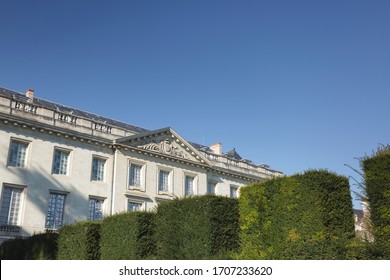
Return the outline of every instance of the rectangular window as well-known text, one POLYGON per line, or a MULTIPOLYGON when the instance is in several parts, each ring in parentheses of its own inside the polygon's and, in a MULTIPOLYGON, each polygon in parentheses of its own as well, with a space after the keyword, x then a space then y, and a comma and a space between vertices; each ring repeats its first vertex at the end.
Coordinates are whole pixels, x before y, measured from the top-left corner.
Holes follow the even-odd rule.
POLYGON ((105 173, 105 166, 106 160, 101 158, 93 157, 92 166, 92 178, 90 178, 94 181, 104 181, 105 173))
POLYGON ((208 182, 207 189, 207 194, 216 194, 216 184, 212 182, 208 182))
POLYGON ((2 194, 2 198, 0 212, 0 225, 19 225, 19 219, 21 207, 21 198, 23 190, 22 188, 18 188, 6 186, 4 186, 2 194))
POLYGON ((65 200, 66 196, 65 194, 55 193, 50 193, 48 210, 47 211, 46 222, 45 227, 51 229, 58 229, 62 226, 63 222, 64 209, 65 205, 65 200))
POLYGON ((185 176, 185 196, 190 196, 194 195, 194 178, 189 176, 185 176))
POLYGON ((142 167, 138 165, 132 164, 130 166, 129 186, 140 188, 141 188, 141 171, 142 167))
POLYGON ((238 198, 238 186, 232 186, 234 185, 230 186, 230 197, 233 198, 238 198))
POLYGON ((98 221, 102 220, 103 216, 103 200, 101 199, 90 198, 89 201, 89 215, 88 219, 91 221, 98 221))
POLYGON ((55 149, 53 165, 53 174, 68 175, 69 161, 70 153, 69 151, 59 150, 60 149, 55 149))
POLYGON ((167 171, 160 170, 159 173, 159 180, 158 191, 160 192, 164 192, 168 193, 169 191, 169 177, 170 173, 167 171))
POLYGON ((22 167, 22 168, 26 166, 27 151, 28 145, 27 143, 14 140, 13 139, 11 143, 10 150, 8 164, 10 166, 18 167, 22 167))
POLYGON ((140 211, 142 206, 142 203, 132 202, 134 201, 128 201, 128 211, 131 212, 140 211))

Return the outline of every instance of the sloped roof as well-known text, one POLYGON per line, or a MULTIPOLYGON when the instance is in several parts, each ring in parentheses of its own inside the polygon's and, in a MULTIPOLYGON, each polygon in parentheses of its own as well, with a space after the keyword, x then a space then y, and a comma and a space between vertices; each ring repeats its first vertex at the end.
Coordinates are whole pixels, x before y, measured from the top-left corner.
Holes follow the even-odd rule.
POLYGON ((150 131, 150 130, 108 118, 95 114, 84 111, 63 105, 42 99, 35 97, 33 98, 32 102, 23 94, 10 90, 0 87, 0 95, 6 96, 6 97, 26 102, 28 101, 35 105, 49 109, 59 111, 59 112, 71 114, 75 116, 88 119, 105 124, 138 133, 142 133, 150 131))
POLYGON ((242 160, 242 158, 236 151, 234 147, 233 150, 230 151, 224 154, 228 157, 231 158, 238 160, 242 160))
POLYGON ((209 152, 213 152, 210 148, 210 147, 196 143, 188 141, 192 146, 198 150, 209 152))
MULTIPOLYGON (((37 106, 73 115, 79 117, 92 120, 93 121, 103 123, 107 125, 120 128, 125 130, 134 132, 136 134, 145 134, 154 133, 154 131, 137 126, 133 125, 123 122, 115 120, 102 116, 77 109, 53 102, 49 101, 36 97, 33 98, 33 100, 29 99, 25 94, 21 93, 1 87, 0 88, 0 96, 4 96, 13 99, 19 100, 23 102, 28 102, 37 106)), ((210 153, 214 152, 207 146, 192 142, 186 141, 182 139, 186 143, 191 146, 195 149, 199 151, 204 151, 210 153)), ((241 156, 234 149, 224 154, 224 156, 237 160, 243 160, 241 156)), ((204 161, 210 164, 210 162, 200 154, 198 154, 204 161)), ((179 137, 181 137, 170 128, 164 128, 171 130, 179 137)), ((250 163, 252 161, 244 160, 250 163)), ((119 140, 120 141, 124 139, 119 140)))

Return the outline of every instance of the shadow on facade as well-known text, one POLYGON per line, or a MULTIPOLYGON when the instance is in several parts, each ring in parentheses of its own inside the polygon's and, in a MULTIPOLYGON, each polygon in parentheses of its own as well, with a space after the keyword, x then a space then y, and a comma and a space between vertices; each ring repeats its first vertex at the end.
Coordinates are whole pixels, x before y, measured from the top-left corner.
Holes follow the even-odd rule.
POLYGON ((21 209, 22 213, 20 222, 22 226, 19 235, 28 235, 41 232, 45 230, 46 217, 48 209, 50 193, 58 193, 66 195, 65 202, 65 206, 63 220, 63 224, 69 224, 79 220, 86 220, 88 217, 88 195, 83 195, 78 188, 72 181, 72 178, 64 175, 53 175, 41 168, 24 169, 16 168, 7 168, 17 179, 17 183, 13 182, 4 181, 3 185, 20 186, 25 186, 21 209))

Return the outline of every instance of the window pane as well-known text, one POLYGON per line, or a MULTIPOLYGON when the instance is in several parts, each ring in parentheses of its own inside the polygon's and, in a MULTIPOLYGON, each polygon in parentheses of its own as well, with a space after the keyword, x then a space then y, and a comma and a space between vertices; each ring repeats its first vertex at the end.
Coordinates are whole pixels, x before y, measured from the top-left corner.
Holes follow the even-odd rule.
POLYGON ((98 221, 102 220, 103 217, 102 212, 103 204, 103 200, 94 199, 90 199, 89 202, 89 220, 92 221, 98 221))
POLYGON ((53 167, 53 172, 54 174, 67 175, 68 171, 68 166, 69 152, 57 150, 55 150, 54 160, 53 167))
POLYGON ((25 167, 25 163, 26 157, 27 148, 28 144, 20 142, 14 141, 13 142, 12 140, 10 149, 9 166, 21 167, 25 167))
POLYGON ((239 197, 238 196, 238 187, 234 186, 231 186, 230 189, 230 197, 235 198, 239 197))
POLYGON ((140 211, 141 209, 142 204, 140 203, 130 202, 129 200, 128 205, 128 210, 129 212, 140 211))
POLYGON ((186 176, 185 179, 185 196, 189 196, 194 195, 194 178, 192 177, 186 176))
POLYGON ((168 192, 169 190, 169 184, 168 186, 169 178, 169 172, 164 171, 160 171, 159 176, 159 191, 164 192, 168 192))
POLYGON ((216 187, 216 184, 214 183, 209 182, 207 188, 207 193, 210 194, 216 194, 216 189, 215 191, 216 187))
POLYGON ((49 203, 46 220, 46 228, 58 229, 62 226, 64 210, 65 196, 66 195, 62 194, 50 193, 49 203))
POLYGON ((132 164, 131 163, 130 170, 130 180, 129 184, 130 186, 141 187, 141 166, 136 165, 132 164))
POLYGON ((93 158, 92 169, 92 180, 97 181, 104 181, 105 162, 105 159, 93 158))
POLYGON ((0 214, 0 224, 7 225, 18 225, 19 221, 20 204, 21 200, 21 195, 23 191, 23 189, 19 188, 15 188, 6 186, 3 190, 1 205, 0 214))

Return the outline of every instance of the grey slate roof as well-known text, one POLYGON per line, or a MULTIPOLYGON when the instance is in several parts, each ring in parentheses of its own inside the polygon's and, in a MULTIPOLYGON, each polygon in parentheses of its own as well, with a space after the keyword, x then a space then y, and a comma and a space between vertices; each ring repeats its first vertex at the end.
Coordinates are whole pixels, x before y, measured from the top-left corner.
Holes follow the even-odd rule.
MULTIPOLYGON (((126 130, 132 131, 137 133, 141 133, 150 131, 150 130, 115 120, 91 113, 76 109, 42 99, 35 97, 31 103, 37 106, 59 111, 63 113, 67 113, 83 118, 90 119, 97 122, 103 123, 107 125, 117 127, 126 130)), ((0 87, 0 95, 26 102, 28 99, 25 95, 17 92, 0 87)))
POLYGON ((232 158, 238 160, 242 160, 242 158, 236 151, 234 147, 233 150, 230 151, 225 154, 227 157, 232 158))
MULTIPOLYGON (((134 132, 137 134, 142 133, 150 132, 151 130, 132 125, 119 121, 108 118, 95 114, 87 112, 77 109, 56 103, 35 97, 34 96, 32 103, 37 106, 46 108, 64 113, 71 114, 75 116, 88 119, 111 126, 117 127, 126 130, 134 132)), ((9 98, 18 100, 26 102, 32 102, 26 96, 26 95, 15 91, 0 87, 0 95, 5 96, 9 98)), ((206 152, 213 153, 213 151, 207 146, 192 142, 189 142, 195 149, 206 152)), ((234 149, 224 154, 224 156, 238 160, 242 160, 242 158, 234 149)), ((251 161, 247 161, 247 162, 251 163, 251 161)))
POLYGON ((193 142, 189 142, 195 149, 208 152, 212 152, 212 150, 207 146, 199 144, 193 142))

